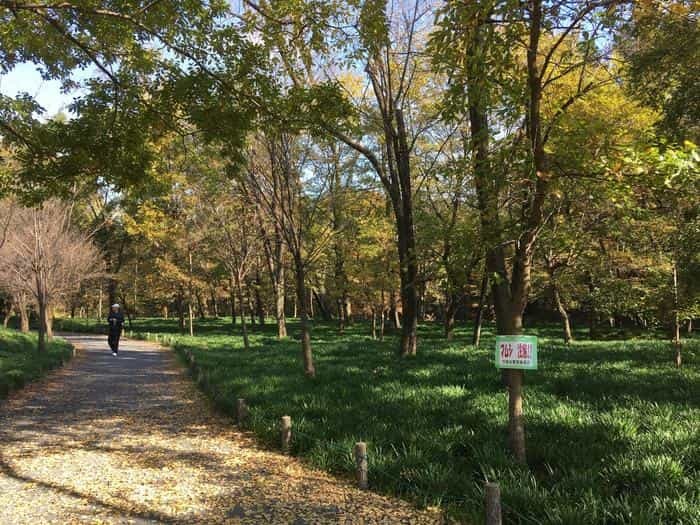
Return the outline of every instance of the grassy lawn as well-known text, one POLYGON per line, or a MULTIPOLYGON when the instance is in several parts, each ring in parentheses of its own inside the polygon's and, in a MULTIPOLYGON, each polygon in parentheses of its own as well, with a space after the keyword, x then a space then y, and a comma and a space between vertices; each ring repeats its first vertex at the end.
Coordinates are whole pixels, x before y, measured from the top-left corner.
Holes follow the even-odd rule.
MULTIPOLYGON (((443 339, 438 326, 421 326, 418 358, 401 360, 395 356, 396 338, 372 342, 364 325, 356 325, 339 337, 333 326, 315 325, 313 339, 318 377, 312 381, 303 377, 297 340, 277 341, 273 325, 251 335, 252 351, 245 353, 239 331, 223 320, 198 322, 196 337, 176 336, 176 350, 192 349, 199 365, 210 372, 210 394, 224 411, 234 414, 236 397, 245 397, 251 407, 250 429, 264 442, 276 447, 278 440, 277 422, 282 415, 292 416, 295 435, 292 450, 319 468, 346 475, 353 471, 352 447, 356 441, 367 441, 372 489, 397 494, 425 505, 443 505, 455 517, 473 523, 483 522, 482 483, 486 478, 501 483, 504 506, 504 523, 637 523, 641 524, 700 523, 700 338, 684 343, 684 367, 677 371, 671 363, 672 349, 667 341, 642 338, 629 340, 581 341, 565 346, 560 342, 558 326, 526 330, 540 337, 540 370, 526 373, 525 407, 529 470, 514 464, 507 453, 506 424, 507 397, 492 361, 493 336, 487 330, 480 349, 468 346, 470 330, 463 328, 451 344, 443 339)), ((175 321, 139 320, 133 328, 142 332, 176 334, 175 321)))
POLYGON ((23 334, 17 331, 0 328, 0 399, 5 398, 9 392, 21 388, 26 384, 42 376, 50 370, 58 367, 72 356, 71 346, 63 340, 55 339, 49 343, 47 352, 41 354, 36 351, 37 339, 35 333, 23 334))

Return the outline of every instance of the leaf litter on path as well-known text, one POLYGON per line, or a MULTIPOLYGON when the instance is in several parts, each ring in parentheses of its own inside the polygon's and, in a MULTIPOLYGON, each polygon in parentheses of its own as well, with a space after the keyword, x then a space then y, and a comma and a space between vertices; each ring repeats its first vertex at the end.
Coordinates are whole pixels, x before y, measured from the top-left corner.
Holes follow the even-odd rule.
POLYGON ((354 488, 349 482, 312 469, 294 458, 258 447, 250 436, 235 429, 227 419, 213 412, 210 404, 185 375, 170 352, 147 342, 125 341, 118 359, 108 354, 100 336, 72 336, 68 338, 81 349, 80 356, 63 369, 12 397, 0 409, 0 524, 140 524, 163 523, 188 524, 391 524, 432 525, 444 522, 436 510, 419 510, 405 502, 354 488))

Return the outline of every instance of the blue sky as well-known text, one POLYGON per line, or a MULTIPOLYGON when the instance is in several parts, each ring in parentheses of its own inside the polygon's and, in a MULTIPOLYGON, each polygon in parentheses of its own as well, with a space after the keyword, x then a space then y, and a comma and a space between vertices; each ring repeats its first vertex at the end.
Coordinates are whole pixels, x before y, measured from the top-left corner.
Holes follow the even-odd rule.
POLYGON ((46 111, 45 117, 52 116, 62 110, 65 110, 66 106, 71 103, 75 95, 62 93, 60 87, 60 82, 55 80, 46 81, 42 79, 35 65, 30 63, 24 63, 17 66, 10 72, 0 76, 0 91, 3 95, 14 97, 17 93, 25 92, 35 97, 39 104, 43 106, 46 111))

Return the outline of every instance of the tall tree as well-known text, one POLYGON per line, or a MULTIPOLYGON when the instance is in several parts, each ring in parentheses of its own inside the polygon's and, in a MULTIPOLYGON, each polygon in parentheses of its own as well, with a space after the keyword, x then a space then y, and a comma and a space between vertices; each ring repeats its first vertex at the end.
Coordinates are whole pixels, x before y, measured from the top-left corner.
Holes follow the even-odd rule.
MULTIPOLYGON (((498 334, 521 334, 523 327, 523 315, 528 302, 535 245, 551 209, 553 179, 556 174, 556 164, 547 151, 547 144, 561 118, 573 104, 594 90, 612 81, 610 75, 591 74, 591 65, 601 64, 609 52, 601 37, 609 26, 599 15, 614 3, 593 1, 552 3, 534 0, 525 4, 506 2, 449 2, 441 11, 440 26, 432 41, 438 69, 451 75, 451 88, 448 93, 447 116, 468 115, 470 126, 473 172, 481 223, 481 234, 487 249, 486 264, 490 274, 498 334), (576 78, 574 88, 564 95, 552 88, 570 78, 576 78), (551 112, 546 111, 548 104, 556 108, 551 112)), ((524 375, 522 370, 506 370, 509 396, 509 439, 512 452, 518 461, 526 462, 526 454, 522 392, 524 375)))

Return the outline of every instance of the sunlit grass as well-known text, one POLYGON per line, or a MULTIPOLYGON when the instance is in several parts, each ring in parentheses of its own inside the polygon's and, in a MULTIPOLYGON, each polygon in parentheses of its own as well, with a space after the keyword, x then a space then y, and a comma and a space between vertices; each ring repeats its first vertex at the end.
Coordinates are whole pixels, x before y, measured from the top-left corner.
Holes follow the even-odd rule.
POLYGON ((71 356, 71 348, 69 344, 59 339, 55 339, 49 342, 46 353, 38 353, 37 348, 37 338, 35 334, 25 334, 12 330, 0 328, 0 399, 6 397, 10 391, 15 390, 40 377, 50 370, 57 367, 71 356))
MULTIPOLYGON (((685 366, 678 371, 671 363, 672 351, 667 341, 645 337, 624 341, 578 341, 568 346, 561 344, 556 326, 527 330, 540 336, 540 370, 526 373, 526 409, 529 469, 514 464, 507 451, 506 422, 506 395, 492 361, 493 336, 487 331, 480 349, 470 348, 468 329, 458 330, 455 342, 444 341, 437 326, 422 326, 418 357, 402 361, 395 356, 396 338, 380 342, 367 338, 368 327, 357 323, 341 338, 332 326, 317 324, 314 329, 314 347, 318 377, 312 380, 304 378, 295 337, 277 342, 272 325, 251 335, 251 350, 245 353, 239 331, 224 320, 197 323, 197 337, 177 336, 177 350, 192 349, 199 365, 210 372, 210 394, 223 410, 233 414, 236 398, 245 397, 251 407, 250 429, 266 444, 277 446, 279 416, 292 415, 295 433, 293 451, 320 468, 345 475, 353 470, 352 447, 357 440, 369 443, 370 483, 375 490, 402 495, 421 504, 441 504, 457 516, 473 523, 483 521, 481 483, 486 479, 500 482, 505 506, 504 523, 700 523, 700 340, 688 341, 684 347, 685 366)), ((140 332, 176 334, 175 322, 154 319, 136 322, 140 332)))

